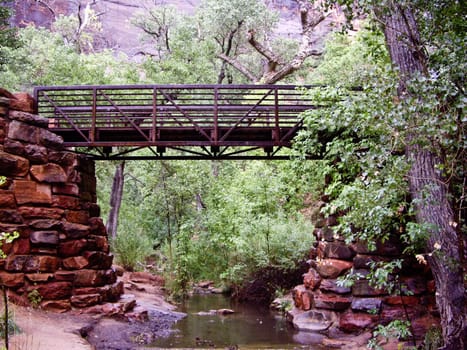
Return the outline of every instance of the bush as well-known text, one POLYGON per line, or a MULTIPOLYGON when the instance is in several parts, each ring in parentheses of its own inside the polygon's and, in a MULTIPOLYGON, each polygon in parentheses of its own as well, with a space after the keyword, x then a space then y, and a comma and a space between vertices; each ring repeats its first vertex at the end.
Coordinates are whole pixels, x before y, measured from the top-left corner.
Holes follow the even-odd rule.
POLYGON ((126 269, 132 271, 138 269, 138 266, 143 266, 146 258, 153 253, 152 243, 151 240, 140 231, 136 232, 127 230, 122 231, 124 232, 119 232, 115 240, 112 241, 112 248, 116 255, 117 262, 122 265, 126 269))

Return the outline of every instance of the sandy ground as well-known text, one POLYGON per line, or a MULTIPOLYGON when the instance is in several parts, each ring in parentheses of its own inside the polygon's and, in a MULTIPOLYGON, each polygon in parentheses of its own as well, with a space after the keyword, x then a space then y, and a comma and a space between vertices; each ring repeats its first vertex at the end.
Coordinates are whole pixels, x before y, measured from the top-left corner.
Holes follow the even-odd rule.
POLYGON ((20 327, 22 333, 18 335, 13 336, 10 342, 10 349, 15 350, 87 350, 93 349, 88 342, 80 336, 79 329, 90 323, 93 319, 89 316, 79 315, 72 315, 71 313, 61 314, 46 312, 29 308, 15 306, 11 306, 16 324, 20 327))
MULTIPOLYGON (((118 338, 115 334, 127 333, 125 329, 131 329, 128 323, 96 315, 87 314, 79 310, 74 310, 63 314, 11 305, 14 320, 21 330, 20 334, 12 336, 10 342, 10 350, 78 350, 111 349, 116 347, 104 347, 97 345, 95 347, 89 344, 98 342, 109 344, 118 338), (81 336, 80 331, 84 326, 93 330, 89 331, 90 342, 81 336)), ((137 303, 136 309, 146 309, 149 313, 160 312, 164 313, 159 324, 154 325, 164 329, 169 328, 173 320, 170 315, 175 306, 166 302, 164 298, 164 293, 159 285, 139 279, 131 281, 129 273, 120 278, 125 282, 125 293, 121 300, 136 299, 137 303)))

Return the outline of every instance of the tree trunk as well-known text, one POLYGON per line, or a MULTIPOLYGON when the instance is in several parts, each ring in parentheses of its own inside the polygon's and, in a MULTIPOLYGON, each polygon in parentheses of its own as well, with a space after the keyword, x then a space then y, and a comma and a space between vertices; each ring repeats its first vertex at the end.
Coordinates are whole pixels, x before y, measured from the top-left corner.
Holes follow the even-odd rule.
POLYGON ((124 172, 125 162, 123 161, 117 165, 116 168, 113 180, 111 196, 110 201, 110 209, 106 227, 108 233, 112 239, 115 239, 117 235, 118 218, 123 194, 124 180, 124 172))
MULTIPOLYGON (((467 317, 466 298, 464 294, 463 268, 461 264, 461 254, 458 233, 455 228, 455 216, 449 199, 448 186, 436 166, 443 163, 434 151, 422 146, 422 142, 426 136, 417 133, 416 123, 417 115, 408 115, 410 132, 407 138, 406 156, 411 165, 408 178, 410 192, 416 208, 416 219, 418 223, 428 228, 429 236, 427 243, 427 252, 432 252, 428 259, 435 279, 437 293, 436 300, 441 316, 441 323, 443 331, 444 345, 442 349, 447 350, 465 349, 467 345, 467 317)), ((400 70, 400 80, 398 94, 402 101, 407 95, 407 81, 416 74, 424 74, 426 68, 423 54, 420 48, 417 24, 412 10, 394 2, 388 12, 382 15, 386 41, 393 64, 400 70)))

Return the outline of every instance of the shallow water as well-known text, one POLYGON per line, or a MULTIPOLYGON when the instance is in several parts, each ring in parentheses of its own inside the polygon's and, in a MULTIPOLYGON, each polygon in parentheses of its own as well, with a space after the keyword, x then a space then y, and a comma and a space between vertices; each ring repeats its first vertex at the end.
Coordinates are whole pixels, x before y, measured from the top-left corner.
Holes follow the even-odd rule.
POLYGON ((263 306, 244 303, 236 303, 221 295, 195 295, 180 306, 179 311, 187 313, 187 317, 177 322, 174 326, 175 333, 166 338, 161 338, 151 345, 154 348, 212 348, 251 349, 325 349, 315 344, 320 344, 322 336, 306 332, 298 332, 280 315, 263 306), (229 315, 198 315, 197 312, 204 312, 224 308, 233 309, 236 313, 229 315))

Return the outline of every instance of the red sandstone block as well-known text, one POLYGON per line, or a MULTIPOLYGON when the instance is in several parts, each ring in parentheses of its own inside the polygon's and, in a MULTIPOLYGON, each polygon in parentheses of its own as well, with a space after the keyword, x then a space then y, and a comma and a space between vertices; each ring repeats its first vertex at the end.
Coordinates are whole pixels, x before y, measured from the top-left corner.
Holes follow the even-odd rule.
POLYGON ((388 305, 402 305, 404 304, 408 306, 412 306, 416 305, 420 303, 420 298, 415 296, 388 296, 384 298, 384 303, 388 305))
POLYGON ((320 275, 324 278, 334 279, 341 275, 352 267, 354 265, 350 262, 341 260, 333 259, 325 259, 318 262, 316 269, 320 275))
POLYGON ((79 270, 87 267, 89 264, 88 260, 84 257, 82 256, 78 256, 76 257, 70 257, 63 260, 62 263, 63 268, 67 269, 68 270, 79 270))
POLYGON ((40 218, 47 219, 61 219, 64 215, 64 210, 59 208, 31 207, 27 206, 25 207, 20 207, 18 210, 21 215, 27 219, 42 219, 40 218))
POLYGON ((367 313, 355 313, 351 311, 348 311, 341 314, 339 321, 339 329, 347 333, 359 332, 365 329, 370 328, 377 324, 378 320, 378 315, 371 315, 367 313))
POLYGON ((60 243, 58 248, 58 252, 60 256, 64 257, 68 257, 75 256, 79 255, 87 245, 87 243, 86 239, 82 239, 78 240, 74 240, 66 242, 60 243))
POLYGON ((303 275, 303 280, 305 287, 314 290, 319 287, 320 284, 322 280, 321 276, 318 273, 315 269, 311 268, 310 268, 308 272, 303 275))
POLYGON ((47 184, 40 184, 34 181, 22 180, 14 180, 13 187, 18 205, 31 204, 51 204, 52 200, 51 187, 47 184))
POLYGON ((1 151, 0 152, 0 175, 9 176, 24 176, 28 173, 29 169, 29 162, 27 159, 1 151))
POLYGON ((52 198, 52 205, 53 207, 57 207, 65 209, 78 209, 79 207, 79 199, 75 197, 71 196, 63 195, 53 195, 52 198))
POLYGON ((13 191, 1 190, 0 191, 0 208, 16 208, 16 203, 14 193, 13 191))
POLYGON ((30 170, 32 175, 36 180, 40 182, 53 183, 62 183, 66 182, 67 176, 65 172, 62 167, 57 164, 51 163, 43 165, 33 165, 30 170))
POLYGON ((13 93, 14 98, 10 99, 10 109, 12 110, 21 111, 29 113, 33 113, 34 111, 34 100, 32 96, 27 93, 23 92, 13 93))
POLYGON ((59 265, 59 261, 57 257, 53 256, 29 256, 29 257, 24 264, 24 272, 55 272, 59 265))
POLYGON ((90 231, 91 235, 103 236, 107 236, 107 233, 106 228, 101 218, 99 217, 93 217, 89 219, 90 231))
POLYGON ((73 223, 83 224, 87 224, 89 221, 89 212, 84 210, 67 210, 65 216, 66 221, 73 223))
POLYGON ((75 295, 70 298, 70 299, 72 306, 79 308, 83 308, 95 305, 101 302, 102 301, 102 297, 98 294, 89 294, 85 295, 75 295))
POLYGON ((18 238, 13 242, 13 246, 12 250, 13 254, 18 255, 26 255, 30 253, 30 240, 26 238, 18 238))
POLYGON ((3 271, 0 271, 0 281, 1 285, 2 285, 9 288, 18 288, 24 285, 24 273, 11 273, 3 271))
POLYGON ((65 312, 71 310, 71 304, 69 299, 64 299, 66 300, 46 300, 41 302, 41 309, 49 311, 58 312, 65 312))
POLYGON ((72 282, 50 282, 48 283, 35 285, 28 288, 28 293, 36 289, 44 300, 53 300, 69 298, 72 294, 72 282))
POLYGON ((55 194, 60 194, 72 196, 79 196, 80 191, 78 185, 73 183, 58 183, 53 185, 52 192, 55 194))

